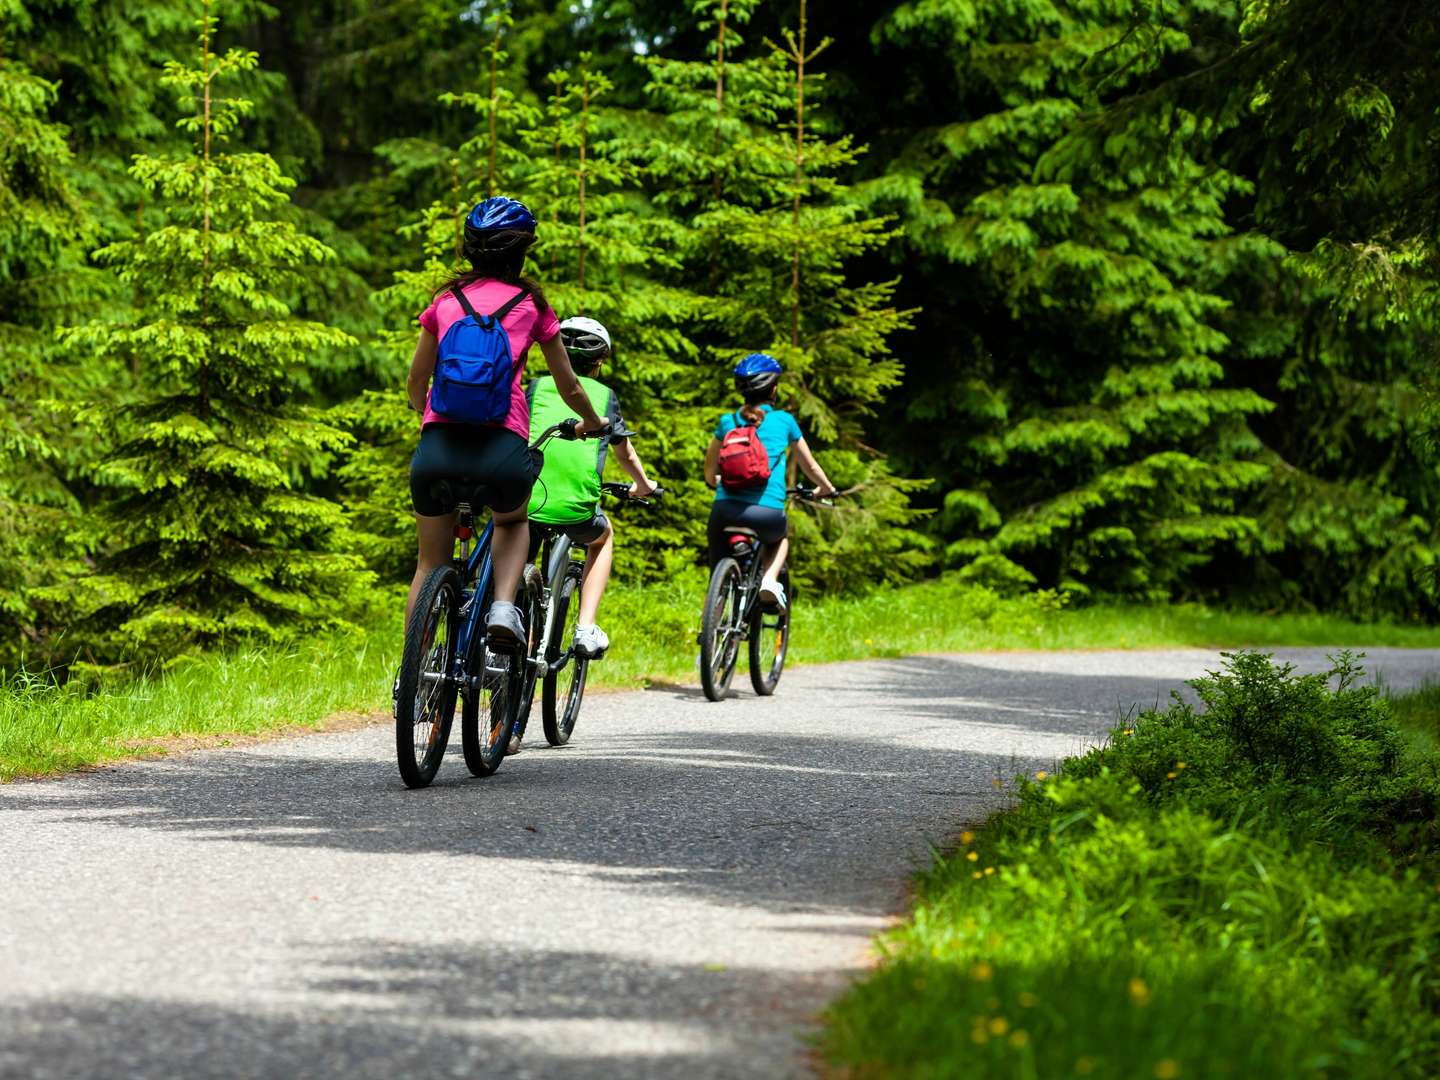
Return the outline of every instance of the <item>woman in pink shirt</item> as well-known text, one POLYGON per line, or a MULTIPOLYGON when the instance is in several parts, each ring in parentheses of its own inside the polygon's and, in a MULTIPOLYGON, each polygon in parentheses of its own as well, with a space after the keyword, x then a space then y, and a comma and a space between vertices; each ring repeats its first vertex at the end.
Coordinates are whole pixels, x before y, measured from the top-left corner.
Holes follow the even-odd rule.
POLYGON ((406 608, 406 622, 425 576, 452 558, 457 501, 481 497, 493 510, 492 554, 495 590, 487 625, 492 637, 520 642, 524 631, 514 602, 528 547, 527 505, 537 469, 528 452, 529 414, 522 383, 526 354, 531 343, 538 343, 561 395, 581 419, 583 432, 594 432, 605 427, 574 374, 565 349, 558 336, 559 324, 538 285, 522 274, 525 253, 535 240, 535 218, 521 202, 498 195, 477 204, 466 218, 462 253, 472 267, 447 282, 420 316, 421 331, 409 371, 408 390, 411 406, 423 414, 421 433, 410 471, 412 501, 417 517, 419 554, 406 608), (452 290, 460 290, 476 313, 489 316, 510 305, 499 321, 509 340, 514 369, 509 412, 501 422, 477 425, 450 421, 430 408, 430 389, 439 344, 449 327, 467 314, 452 290), (460 478, 483 485, 479 491, 461 489, 460 478))

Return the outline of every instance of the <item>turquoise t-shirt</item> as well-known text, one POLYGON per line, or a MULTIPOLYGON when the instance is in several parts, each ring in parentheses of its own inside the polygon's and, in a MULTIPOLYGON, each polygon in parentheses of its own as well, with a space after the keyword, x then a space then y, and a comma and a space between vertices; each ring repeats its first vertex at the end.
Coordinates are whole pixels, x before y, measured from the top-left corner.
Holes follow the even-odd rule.
MULTIPOLYGON (((744 502, 775 509, 784 509, 786 502, 786 483, 788 448, 803 437, 798 423, 790 413, 763 404, 764 417, 758 428, 759 437, 770 459, 771 474, 766 486, 734 492, 726 490, 722 484, 717 488, 716 499, 744 502)), ((714 437, 721 440, 741 423, 736 412, 728 412, 720 418, 714 430, 714 437)))

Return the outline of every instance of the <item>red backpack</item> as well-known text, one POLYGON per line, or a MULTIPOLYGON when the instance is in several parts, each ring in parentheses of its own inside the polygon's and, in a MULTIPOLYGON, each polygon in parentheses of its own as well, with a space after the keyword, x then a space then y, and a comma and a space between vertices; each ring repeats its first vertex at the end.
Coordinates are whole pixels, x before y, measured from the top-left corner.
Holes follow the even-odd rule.
POLYGON ((758 426, 744 421, 738 412, 735 417, 737 426, 725 435, 719 454, 719 468, 721 481, 726 490, 733 492, 763 486, 770 480, 771 466, 768 453, 759 436, 758 426))

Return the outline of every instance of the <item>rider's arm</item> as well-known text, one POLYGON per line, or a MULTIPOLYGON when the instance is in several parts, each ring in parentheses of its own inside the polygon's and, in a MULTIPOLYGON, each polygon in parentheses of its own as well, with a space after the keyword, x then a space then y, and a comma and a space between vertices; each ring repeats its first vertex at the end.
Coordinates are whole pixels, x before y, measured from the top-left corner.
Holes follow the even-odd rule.
POLYGON ((615 459, 625 473, 631 477, 634 482, 631 492, 633 496, 642 498, 652 493, 657 487, 648 477, 638 454, 634 448, 632 440, 626 438, 613 441, 611 445, 615 459))
POLYGON ((604 423, 595 412, 588 396, 575 375, 560 337, 558 333, 547 341, 540 343, 541 350, 561 397, 582 420, 582 430, 589 432, 604 428, 604 423))
POLYGON ((720 439, 713 437, 707 449, 704 464, 704 481, 710 488, 715 489, 719 483, 719 475, 718 462, 720 450, 722 445, 720 439))
POLYGON ((836 494, 837 490, 831 483, 803 438, 795 441, 794 446, 800 467, 817 486, 815 497, 826 497, 836 494))
POLYGON ((409 404, 415 411, 423 413, 425 409, 429 384, 434 371, 438 349, 438 340, 429 330, 422 330, 416 345, 407 380, 407 388, 409 404))

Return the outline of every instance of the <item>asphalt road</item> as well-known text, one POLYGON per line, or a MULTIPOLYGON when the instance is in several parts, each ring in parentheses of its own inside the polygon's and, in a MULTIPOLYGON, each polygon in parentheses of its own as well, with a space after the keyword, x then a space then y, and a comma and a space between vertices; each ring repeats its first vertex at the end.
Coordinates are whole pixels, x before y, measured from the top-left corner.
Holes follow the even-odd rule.
MULTIPOLYGON (((0 1076, 29 1078, 384 1077, 765 1077, 803 1075, 814 1014, 867 962, 869 938, 903 908, 907 875, 962 825, 978 821, 1003 798, 991 782, 1079 750, 1102 734, 1119 711, 1152 705, 1219 659, 1199 651, 938 656, 791 670, 772 700, 743 695, 718 705, 680 688, 591 697, 571 747, 528 750, 486 781, 469 779, 456 743, 434 787, 409 793, 397 781, 388 726, 198 753, 53 781, 0 786, 0 1076)), ((1440 671, 1440 652, 1371 650, 1370 665, 1397 688, 1440 671)), ((1308 669, 1321 660, 1318 651, 1281 650, 1308 669)))

